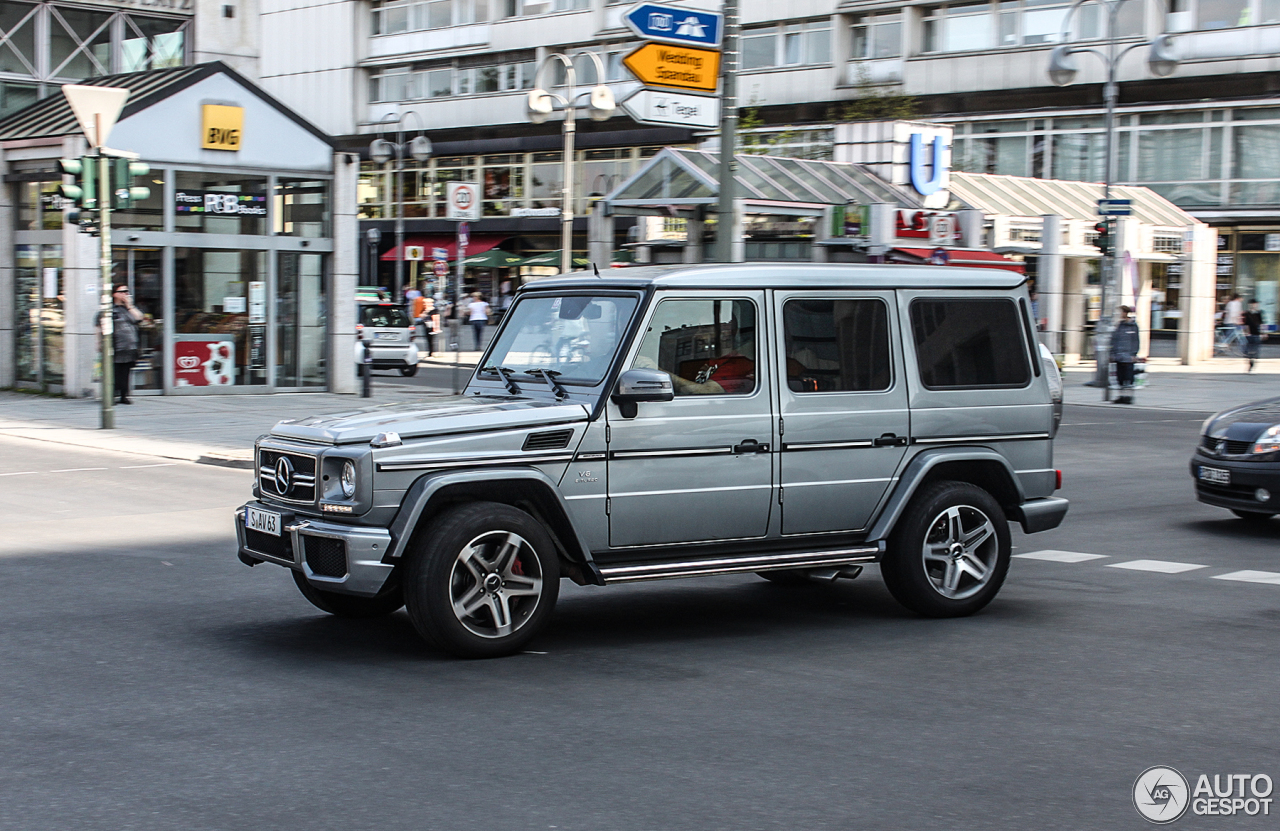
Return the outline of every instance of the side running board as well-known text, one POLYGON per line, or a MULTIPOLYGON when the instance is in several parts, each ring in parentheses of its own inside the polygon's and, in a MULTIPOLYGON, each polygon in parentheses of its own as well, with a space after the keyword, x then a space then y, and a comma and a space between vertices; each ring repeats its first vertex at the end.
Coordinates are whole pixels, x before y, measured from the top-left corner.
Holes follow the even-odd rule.
POLYGON ((881 554, 881 546, 872 544, 855 548, 795 553, 756 555, 697 560, 599 567, 599 571, 605 584, 747 572, 816 568, 875 562, 881 554))

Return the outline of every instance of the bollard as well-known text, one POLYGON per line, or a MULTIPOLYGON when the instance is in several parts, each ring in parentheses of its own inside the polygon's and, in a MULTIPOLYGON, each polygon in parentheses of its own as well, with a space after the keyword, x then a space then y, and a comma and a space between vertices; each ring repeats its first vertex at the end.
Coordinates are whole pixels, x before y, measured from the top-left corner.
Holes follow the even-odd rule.
POLYGON ((363 354, 361 367, 362 371, 362 398, 371 398, 372 352, 367 338, 362 337, 361 341, 363 348, 363 354))

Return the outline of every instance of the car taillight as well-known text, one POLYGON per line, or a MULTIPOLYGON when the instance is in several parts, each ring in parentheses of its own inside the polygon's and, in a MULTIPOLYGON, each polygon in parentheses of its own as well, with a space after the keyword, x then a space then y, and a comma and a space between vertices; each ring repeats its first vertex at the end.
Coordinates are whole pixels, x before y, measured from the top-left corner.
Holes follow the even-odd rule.
POLYGON ((356 333, 359 334, 363 331, 363 324, 356 323, 356 333))
POLYGON ((1061 489, 1062 485, 1062 471, 1058 469, 1054 471, 1056 475, 1055 486, 1055 490, 1061 489))

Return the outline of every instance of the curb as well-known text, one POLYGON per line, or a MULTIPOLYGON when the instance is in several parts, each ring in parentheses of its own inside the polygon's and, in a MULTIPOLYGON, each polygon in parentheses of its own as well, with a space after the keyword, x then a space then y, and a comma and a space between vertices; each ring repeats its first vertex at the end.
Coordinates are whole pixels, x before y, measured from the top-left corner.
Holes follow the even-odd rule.
POLYGON ((194 463, 237 469, 253 469, 254 461, 251 455, 246 456, 242 454, 212 452, 200 455, 194 463))

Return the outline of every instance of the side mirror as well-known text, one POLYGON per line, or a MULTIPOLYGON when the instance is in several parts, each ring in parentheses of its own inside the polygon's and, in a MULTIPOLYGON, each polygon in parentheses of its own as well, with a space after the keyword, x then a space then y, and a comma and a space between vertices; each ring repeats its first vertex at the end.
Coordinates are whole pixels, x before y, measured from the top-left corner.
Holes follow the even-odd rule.
POLYGON ((622 373, 618 381, 616 390, 610 399, 619 406, 621 414, 624 418, 634 418, 637 414, 637 404, 641 402, 662 402, 673 401, 674 391, 671 379, 664 371, 646 369, 631 369, 622 373))

